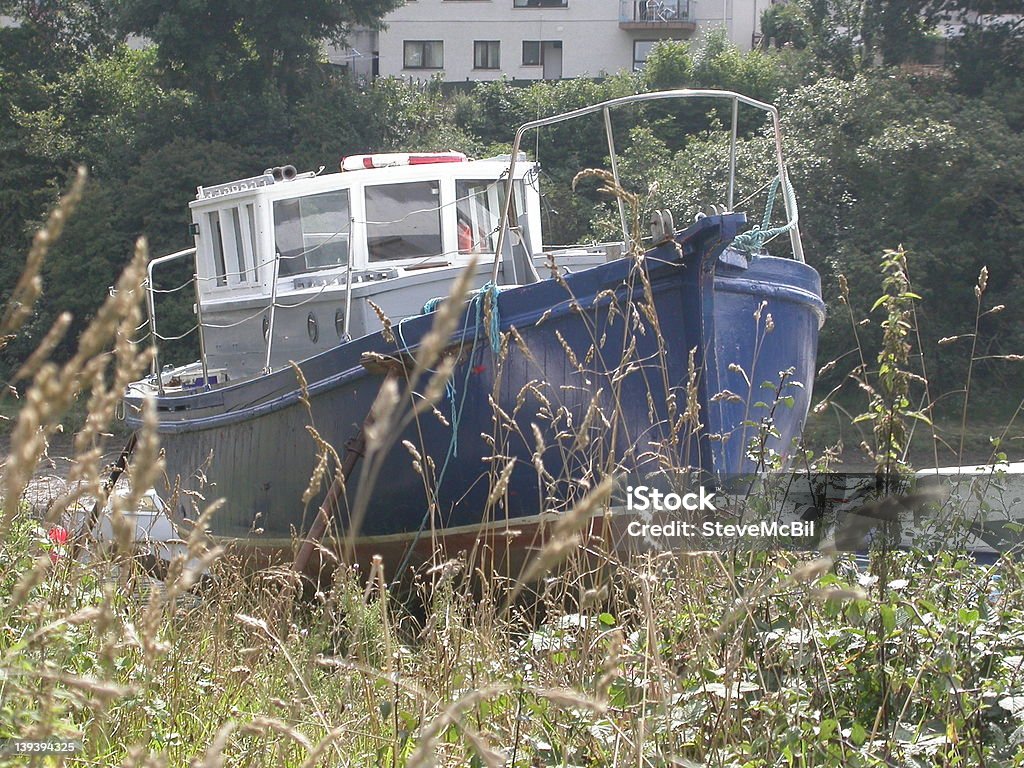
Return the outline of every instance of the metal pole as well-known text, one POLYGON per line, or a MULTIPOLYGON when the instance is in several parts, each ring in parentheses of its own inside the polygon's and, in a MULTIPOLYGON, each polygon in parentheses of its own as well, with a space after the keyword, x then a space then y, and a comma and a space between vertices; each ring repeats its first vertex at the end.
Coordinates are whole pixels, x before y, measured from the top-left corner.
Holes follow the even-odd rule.
MULTIPOLYGON (((606 106, 603 111, 604 120, 611 167, 615 184, 618 189, 621 186, 617 168, 617 158, 616 154, 610 112, 606 106)), ((623 248, 624 252, 628 251, 630 247, 630 238, 627 226, 626 216, 623 199, 618 193, 616 198, 623 235, 623 248)))
POLYGON ((149 323, 151 346, 152 351, 151 370, 152 374, 157 377, 159 394, 163 395, 163 390, 162 381, 160 375, 159 361, 158 357, 159 353, 157 342, 155 312, 155 304, 153 288, 153 276, 152 271, 153 261, 147 267, 147 309, 149 317, 149 323))
POLYGON ((728 192, 727 207, 730 212, 733 210, 735 185, 736 152, 738 124, 738 100, 733 97, 732 104, 731 139, 730 146, 728 192))
MULTIPOLYGON (((151 260, 147 266, 147 305, 149 313, 149 322, 151 337, 151 343, 153 347, 153 371, 156 375, 159 395, 164 395, 161 370, 159 366, 157 336, 155 313, 155 305, 153 281, 154 268, 159 265, 185 257, 196 254, 198 250, 194 247, 151 260)), ((198 280, 196 286, 198 291, 198 280)))
POLYGON ((756 100, 734 91, 711 89, 676 89, 672 90, 644 93, 620 97, 556 115, 527 122, 520 126, 517 133, 521 134, 527 130, 563 122, 601 111, 606 108, 616 108, 627 104, 652 101, 694 98, 707 98, 736 99, 741 102, 766 112, 772 112, 775 108, 770 104, 756 100))
MULTIPOLYGON (((780 120, 777 109, 771 107, 771 112, 776 143, 776 155, 778 172, 783 193, 783 199, 788 222, 792 220, 795 213, 790 207, 788 191, 790 185, 782 154, 782 136, 780 120)), ((795 259, 801 263, 805 261, 798 221, 790 232, 791 245, 795 259)))
MULTIPOLYGON (((564 113, 528 122, 520 126, 515 135, 512 158, 507 171, 510 181, 514 174, 516 160, 523 135, 525 131, 574 119, 586 115, 632 103, 673 99, 706 98, 734 99, 741 103, 769 113, 772 117, 775 131, 777 166, 781 178, 786 176, 782 156, 781 131, 777 109, 772 105, 732 91, 709 89, 676 89, 672 90, 624 96, 564 113)), ((492 279, 496 279, 499 266, 500 253, 508 223, 508 212, 511 201, 511 187, 507 193, 498 234, 498 244, 492 279)), ((797 260, 804 261, 798 226, 791 233, 791 240, 794 244, 794 255, 797 260)))
POLYGON ((498 285, 498 273, 501 262, 503 246, 509 224, 509 213, 511 208, 514 191, 514 172, 522 137, 529 123, 518 129, 515 136, 507 174, 507 187, 499 223, 498 234, 495 249, 495 257, 492 269, 491 283, 498 285))
POLYGON ((197 271, 193 274, 196 302, 196 311, 199 337, 200 355, 205 390, 210 388, 208 365, 207 360, 204 329, 198 279, 198 266, 197 271))
MULTIPOLYGON (((346 301, 344 319, 344 328, 343 333, 346 338, 351 338, 350 333, 351 299, 352 295, 353 271, 352 254, 350 245, 347 269, 346 292, 346 301)), ((351 234, 354 230, 354 217, 350 217, 350 244, 353 240, 351 234)))
POLYGON ((267 350, 266 354, 264 372, 269 373, 271 369, 272 339, 273 341, 277 290, 281 255, 275 250, 275 256, 272 274, 271 299, 269 310, 269 314, 267 336, 267 350))

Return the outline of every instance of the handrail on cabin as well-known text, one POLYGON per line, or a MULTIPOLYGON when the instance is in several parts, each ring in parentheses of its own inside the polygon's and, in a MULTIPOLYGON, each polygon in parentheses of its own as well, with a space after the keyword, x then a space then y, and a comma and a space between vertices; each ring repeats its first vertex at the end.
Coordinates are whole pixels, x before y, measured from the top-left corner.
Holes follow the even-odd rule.
MULTIPOLYGON (((152 373, 156 376, 158 393, 164 395, 163 379, 159 364, 159 347, 157 343, 158 334, 156 329, 154 287, 153 275, 154 267, 197 254, 197 247, 189 248, 151 260, 147 266, 147 289, 146 293, 152 351, 152 373)), ((197 283, 196 286, 196 310, 198 314, 198 326, 200 346, 200 355, 204 381, 208 384, 209 380, 200 302, 197 283)), ((195 284, 198 267, 193 275, 193 283, 195 284)))
MULTIPOLYGON (((714 98, 732 100, 731 136, 729 161, 728 208, 732 210, 735 187, 735 175, 738 109, 741 103, 771 114, 775 139, 778 176, 784 188, 790 185, 782 154, 782 135, 778 110, 775 106, 732 91, 709 89, 677 89, 621 97, 571 111, 524 123, 516 131, 507 173, 512 179, 522 139, 526 131, 574 119, 598 112, 603 112, 614 183, 620 184, 609 110, 629 104, 657 100, 700 98, 714 98)), ((508 229, 514 186, 509 183, 500 219, 491 282, 497 282, 502 250, 508 229)), ((798 224, 789 231, 794 258, 800 262, 805 262, 798 224)), ((628 245, 629 240, 623 203, 620 197, 618 203, 624 243, 628 245)), ((790 201, 785 198, 787 218, 792 219, 793 213, 790 209, 790 201)))

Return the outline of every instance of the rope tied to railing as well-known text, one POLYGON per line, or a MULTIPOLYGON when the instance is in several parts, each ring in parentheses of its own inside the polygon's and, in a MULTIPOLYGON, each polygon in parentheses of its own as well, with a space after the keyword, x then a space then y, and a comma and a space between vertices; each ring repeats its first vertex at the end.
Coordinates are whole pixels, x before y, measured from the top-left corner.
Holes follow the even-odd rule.
MULTIPOLYGON (((446 396, 449 404, 451 436, 448 448, 434 487, 440 489, 451 460, 458 457, 458 437, 463 411, 469 391, 470 377, 476 370, 472 364, 480 334, 474 332, 462 388, 462 396, 459 400, 453 373, 446 385, 446 396)), ((498 302, 498 295, 502 289, 490 281, 472 295, 466 312, 462 333, 462 345, 465 345, 471 310, 475 310, 474 327, 479 328, 484 310, 484 302, 490 297, 490 322, 485 326, 495 358, 500 354, 500 316, 498 302)), ((418 529, 407 548, 392 585, 398 582, 407 565, 417 543, 424 533, 432 511, 433 506, 429 503, 418 529)), ((424 303, 420 314, 428 314, 437 310, 447 297, 434 297, 424 303)), ((399 334, 401 337, 401 324, 399 324, 399 334)), ((460 358, 462 350, 460 345, 460 358)))
POLYGON ((766 242, 778 236, 794 229, 798 223, 798 211, 795 193, 787 177, 784 182, 781 176, 777 175, 772 181, 769 189, 765 212, 760 226, 756 226, 750 230, 736 236, 733 240, 731 246, 735 250, 749 254, 753 254, 761 250, 766 242), (769 227, 774 209, 776 197, 781 185, 787 210, 791 212, 791 219, 784 225, 772 228, 769 227))
MULTIPOLYGON (((466 312, 462 343, 464 344, 469 323, 470 313, 474 314, 474 327, 478 329, 482 324, 489 339, 492 352, 497 357, 500 353, 500 314, 498 298, 501 288, 489 281, 471 296, 466 312), (485 323, 485 302, 490 300, 489 321, 485 323)), ((446 396, 449 403, 451 415, 452 441, 449 454, 456 457, 458 453, 458 433, 462 406, 456 406, 457 388, 453 378, 449 378, 446 384, 446 396)), ((428 314, 437 310, 448 297, 434 297, 425 302, 421 310, 421 314, 428 314)), ((476 348, 479 334, 474 332, 470 356, 471 361, 476 348)), ((465 392, 468 388, 468 378, 473 366, 468 364, 462 404, 465 402, 465 392)))
MULTIPOLYGON (((488 337, 493 354, 497 356, 500 351, 500 329, 501 325, 498 295, 503 288, 489 281, 471 296, 468 311, 475 310, 475 322, 477 327, 484 325, 485 331, 488 337), (482 320, 486 301, 490 300, 489 317, 489 322, 485 324, 482 320)), ((437 310, 447 297, 434 297, 425 302, 420 314, 428 314, 437 310)))

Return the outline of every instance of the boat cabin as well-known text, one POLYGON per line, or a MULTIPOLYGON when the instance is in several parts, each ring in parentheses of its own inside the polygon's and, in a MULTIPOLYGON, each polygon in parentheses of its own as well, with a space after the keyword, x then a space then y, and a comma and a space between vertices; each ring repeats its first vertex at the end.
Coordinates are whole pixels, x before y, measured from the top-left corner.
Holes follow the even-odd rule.
MULTIPOLYGON (((447 294, 452 279, 476 258, 478 287, 491 277, 501 211, 507 194, 508 158, 471 161, 456 152, 421 155, 369 155, 346 159, 339 174, 296 173, 290 166, 241 180, 198 189, 197 199, 190 204, 195 248, 199 324, 209 374, 199 384, 246 378, 326 350, 339 342, 377 331, 382 326, 371 300, 395 323, 420 312, 427 299, 447 294)), ((500 258, 502 283, 515 284, 538 279, 531 258, 542 251, 536 165, 516 163, 510 233, 500 258)))

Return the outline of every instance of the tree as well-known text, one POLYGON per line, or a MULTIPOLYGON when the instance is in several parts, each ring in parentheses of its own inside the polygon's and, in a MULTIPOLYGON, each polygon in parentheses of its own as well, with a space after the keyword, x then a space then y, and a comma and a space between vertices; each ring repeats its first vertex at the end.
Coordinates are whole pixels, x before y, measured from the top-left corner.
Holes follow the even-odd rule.
POLYGON ((903 0, 896 2, 889 0, 865 0, 862 6, 860 22, 861 44, 865 61, 870 65, 879 59, 882 64, 888 66, 899 64, 910 59, 917 50, 928 29, 933 25, 931 13, 935 0, 903 0))
POLYGON ((270 0, 120 0, 119 17, 124 30, 145 36, 157 43, 160 60, 176 83, 193 89, 208 100, 221 100, 231 88, 258 94, 268 87, 277 87, 290 101, 301 88, 302 78, 319 60, 323 41, 341 42, 354 25, 378 27, 382 16, 399 5, 401 0, 293 0, 283 3, 270 0))
POLYGON ((1024 17, 1019 0, 936 0, 936 6, 933 10, 933 19, 954 24, 961 30, 959 35, 953 38, 948 45, 946 65, 952 70, 961 89, 967 93, 979 93, 993 87, 1002 89, 1009 85, 1017 85, 1024 77, 1024 17))
POLYGON ((38 64, 51 66, 57 61, 72 61, 86 54, 94 55, 111 52, 121 40, 113 19, 112 6, 110 0, 0 0, 0 13, 8 15, 18 22, 22 41, 32 46, 37 54, 38 64))
POLYGON ((159 145, 169 140, 180 127, 176 119, 190 100, 190 94, 161 88, 154 73, 153 51, 132 51, 123 46, 105 56, 83 56, 78 67, 58 73, 49 81, 36 81, 36 93, 22 97, 11 108, 12 119, 22 130, 23 140, 34 157, 47 160, 60 174, 79 164, 86 164, 93 175, 109 178, 126 172, 148 145, 159 145))
POLYGON ((774 60, 758 51, 744 52, 730 42, 722 30, 708 32, 698 47, 686 42, 664 41, 655 46, 649 55, 642 74, 648 88, 655 90, 684 87, 725 89, 738 91, 754 98, 772 100, 778 91, 778 69, 774 60))
POLYGON ((764 17, 769 26, 764 36, 778 36, 798 46, 803 40, 819 59, 829 64, 833 73, 842 77, 851 77, 858 70, 862 71, 879 65, 888 66, 896 65, 913 58, 936 21, 935 8, 944 0, 825 0, 797 0, 782 6, 775 6, 767 11, 764 17))
POLYGON ((761 46, 764 50, 773 44, 778 49, 788 45, 800 49, 806 48, 808 41, 808 22, 800 6, 795 3, 773 4, 764 11, 761 18, 762 37, 761 46))

